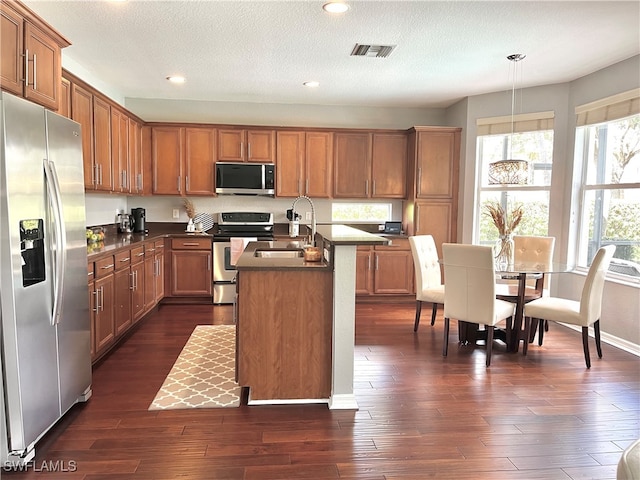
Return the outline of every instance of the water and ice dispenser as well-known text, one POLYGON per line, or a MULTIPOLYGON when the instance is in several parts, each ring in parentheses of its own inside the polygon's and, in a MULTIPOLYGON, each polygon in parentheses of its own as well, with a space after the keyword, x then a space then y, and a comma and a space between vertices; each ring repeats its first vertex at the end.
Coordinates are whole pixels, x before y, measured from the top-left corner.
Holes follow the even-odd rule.
POLYGON ((44 238, 43 219, 27 219, 19 221, 20 229, 20 245, 22 260, 22 268, 23 286, 26 287, 41 282, 45 281, 45 259, 44 238))

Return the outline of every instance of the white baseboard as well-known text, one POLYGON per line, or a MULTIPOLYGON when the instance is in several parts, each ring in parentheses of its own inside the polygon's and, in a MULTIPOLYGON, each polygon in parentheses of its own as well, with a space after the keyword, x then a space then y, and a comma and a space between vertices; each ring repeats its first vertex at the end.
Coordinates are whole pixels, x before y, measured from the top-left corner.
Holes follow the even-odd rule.
POLYGON ((329 409, 349 409, 358 410, 359 408, 354 394, 335 394, 330 397, 329 403, 329 409))
MULTIPOLYGON (((605 343, 625 351, 634 355, 640 357, 640 345, 636 344, 607 333, 601 330, 601 341, 605 343)), ((576 331, 581 332, 581 327, 573 325, 561 324, 567 327, 576 331)), ((594 332, 592 326, 589 329, 589 335, 594 338, 594 332)))

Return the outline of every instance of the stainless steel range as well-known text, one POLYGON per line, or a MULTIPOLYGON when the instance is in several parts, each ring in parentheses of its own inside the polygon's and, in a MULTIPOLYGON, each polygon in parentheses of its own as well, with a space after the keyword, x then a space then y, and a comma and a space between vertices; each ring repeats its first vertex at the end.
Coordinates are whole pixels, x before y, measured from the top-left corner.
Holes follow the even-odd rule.
POLYGON ((214 268, 213 272, 214 294, 214 304, 233 304, 235 297, 235 281, 236 271, 234 259, 232 253, 232 239, 236 242, 241 242, 247 243, 254 240, 273 240, 273 214, 261 212, 230 212, 218 214, 217 228, 214 232, 213 253, 214 268))

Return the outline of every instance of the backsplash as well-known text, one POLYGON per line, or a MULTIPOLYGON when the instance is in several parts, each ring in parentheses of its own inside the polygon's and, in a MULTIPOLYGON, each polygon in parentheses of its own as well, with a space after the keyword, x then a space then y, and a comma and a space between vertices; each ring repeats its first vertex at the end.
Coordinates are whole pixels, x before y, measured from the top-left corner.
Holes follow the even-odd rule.
MULTIPOLYGON (((130 213, 132 208, 142 207, 146 209, 146 221, 151 222, 161 222, 186 223, 188 219, 184 209, 182 197, 172 196, 146 196, 140 197, 89 193, 85 195, 86 209, 87 226, 111 224, 116 222, 116 211, 130 213), (172 216, 174 208, 179 210, 179 218, 175 220, 172 216)), ((198 213, 208 213, 214 215, 214 220, 219 212, 246 211, 273 212, 275 223, 287 223, 286 210, 291 208, 294 198, 275 198, 256 196, 223 195, 215 197, 204 197, 190 196, 195 208, 198 213)), ((339 200, 327 199, 313 199, 317 223, 331 223, 331 216, 332 204, 339 200)), ((398 221, 402 220, 402 200, 384 201, 392 204, 392 220, 398 221)), ((306 203, 300 202, 296 206, 296 211, 302 215, 302 224, 311 223, 305 219, 305 213, 311 209, 306 203)))

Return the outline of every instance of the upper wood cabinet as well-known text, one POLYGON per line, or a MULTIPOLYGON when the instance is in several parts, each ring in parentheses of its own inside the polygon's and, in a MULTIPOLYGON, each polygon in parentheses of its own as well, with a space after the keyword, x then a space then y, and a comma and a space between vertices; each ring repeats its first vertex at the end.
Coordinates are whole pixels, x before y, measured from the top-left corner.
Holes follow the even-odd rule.
POLYGON ((71 84, 71 118, 81 125, 84 178, 84 183, 85 189, 94 189, 97 180, 96 171, 94 160, 93 141, 93 96, 91 92, 84 88, 75 84, 71 84))
POLYGON ((371 133, 335 133, 334 170, 334 197, 353 198, 366 198, 370 196, 371 144, 371 133))
POLYGON ((107 101, 95 95, 93 101, 93 135, 94 163, 96 170, 95 178, 96 182, 94 188, 102 191, 113 191, 114 187, 111 151, 111 106, 107 101))
POLYGON ((407 140, 405 133, 335 133, 334 197, 351 198, 406 198, 406 174, 407 140))
POLYGON ((276 156, 276 134, 275 130, 220 129, 218 132, 218 153, 217 160, 223 162, 232 161, 245 162, 274 163, 276 156))
POLYGON ((143 165, 142 148, 141 149, 142 139, 142 128, 140 124, 132 118, 128 118, 127 129, 128 127, 128 153, 130 174, 129 179, 129 191, 133 194, 144 194, 144 181, 145 177, 143 165))
POLYGON ((331 186, 333 133, 327 132, 279 131, 277 135, 276 173, 277 177, 276 184, 276 196, 283 197, 295 197, 302 195, 319 198, 327 198, 331 196, 331 186))
POLYGON ((115 108, 111 108, 111 147, 112 165, 114 181, 114 191, 122 193, 129 193, 131 190, 131 170, 129 144, 129 119, 127 115, 115 108))
POLYGON ((207 128, 153 127, 151 132, 152 146, 151 150, 153 174, 153 194, 190 195, 215 195, 215 146, 216 130, 207 128))
POLYGON ((0 88, 56 111, 59 109, 61 81, 61 49, 70 45, 70 42, 49 26, 30 10, 19 2, 2 0, 0 4, 0 29, 1 33, 0 52, 0 88))
POLYGON ((60 99, 58 113, 64 117, 71 118, 71 82, 63 77, 61 81, 60 99))

